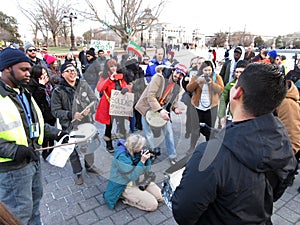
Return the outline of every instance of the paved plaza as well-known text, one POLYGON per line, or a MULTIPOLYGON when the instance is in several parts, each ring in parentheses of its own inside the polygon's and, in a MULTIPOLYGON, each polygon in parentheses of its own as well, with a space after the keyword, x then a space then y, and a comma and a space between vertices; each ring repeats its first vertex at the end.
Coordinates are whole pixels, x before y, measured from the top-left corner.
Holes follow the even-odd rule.
MULTIPOLYGON (((95 163, 102 171, 100 175, 88 173, 83 169, 84 184, 80 186, 74 185, 74 177, 69 161, 64 168, 55 167, 42 160, 42 164, 44 193, 40 207, 43 225, 120 225, 124 224, 129 225, 154 225, 159 224, 168 225, 172 225, 176 224, 171 212, 165 204, 160 203, 158 209, 154 212, 147 212, 125 205, 119 201, 114 210, 110 210, 105 203, 102 196, 107 184, 108 180, 111 161, 113 155, 105 151, 105 143, 102 137, 106 126, 96 123, 101 141, 101 146, 95 153, 95 163)), ((275 203, 274 212, 272 219, 274 225, 288 225, 295 224, 300 225, 300 196, 296 189, 300 186, 300 179, 298 174, 295 180, 294 185, 288 188, 284 195, 275 203)), ((172 114, 175 143, 179 159, 185 156, 185 152, 189 147, 190 139, 184 138, 185 130, 185 114, 179 115, 172 114)), ((156 183, 161 186, 163 180, 165 179, 164 172, 170 165, 167 159, 165 146, 163 138, 159 138, 155 141, 162 142, 161 147, 162 155, 157 159, 152 167, 153 171, 156 172, 156 183)), ((175 58, 189 67, 189 60, 195 56, 195 52, 184 50, 175 53, 175 58)), ((181 103, 182 108, 185 108, 185 104, 181 103)), ((201 137, 199 142, 203 141, 204 137, 201 137)))

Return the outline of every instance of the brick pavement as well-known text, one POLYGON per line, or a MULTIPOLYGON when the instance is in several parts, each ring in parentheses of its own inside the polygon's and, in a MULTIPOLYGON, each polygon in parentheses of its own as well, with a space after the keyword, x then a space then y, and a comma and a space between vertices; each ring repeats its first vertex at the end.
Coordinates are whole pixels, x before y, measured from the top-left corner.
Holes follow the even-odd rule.
MULTIPOLYGON (((84 184, 80 186, 74 185, 74 177, 69 161, 64 168, 55 167, 46 162, 42 161, 42 166, 44 193, 40 207, 42 220, 44 225, 119 225, 123 224, 134 225, 153 225, 157 224, 170 225, 176 224, 171 212, 165 204, 160 203, 158 210, 154 212, 145 212, 135 208, 125 205, 119 201, 114 210, 110 210, 104 202, 102 195, 106 187, 112 155, 105 151, 104 142, 103 139, 100 147, 95 153, 95 163, 103 172, 99 175, 83 172, 84 180, 84 184)), ((297 176, 293 186, 289 187, 281 199, 275 203, 274 214, 272 218, 274 225, 291 225, 293 224, 300 225, 300 196, 296 189, 300 186, 300 178, 297 176)), ((189 146, 189 139, 184 139, 184 128, 185 114, 178 116, 172 114, 175 140, 176 147, 179 158, 183 157, 189 146)), ((153 170, 156 172, 157 176, 156 182, 160 185, 164 178, 163 171, 170 166, 167 159, 165 145, 162 144, 162 154, 153 166, 153 170)), ((181 51, 176 58, 187 65, 189 65, 189 59, 194 56, 187 51, 181 51)), ((103 137, 104 126, 97 123, 96 125, 99 131, 99 136, 103 137)), ((163 140, 156 139, 158 142, 163 140)), ((203 138, 198 141, 203 141, 203 138)))

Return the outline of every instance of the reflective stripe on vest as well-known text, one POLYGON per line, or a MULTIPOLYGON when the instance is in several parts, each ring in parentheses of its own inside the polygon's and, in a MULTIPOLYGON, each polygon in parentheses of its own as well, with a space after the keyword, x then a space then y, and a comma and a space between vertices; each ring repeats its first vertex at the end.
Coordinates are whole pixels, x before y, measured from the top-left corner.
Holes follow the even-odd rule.
MULTIPOLYGON (((8 97, 4 97, 0 96, 0 104, 2 108, 0 112, 0 138, 5 140, 14 142, 15 144, 20 145, 28 146, 26 134, 19 111, 17 107, 12 100, 8 97)), ((34 108, 37 113, 40 127, 40 135, 38 139, 38 144, 41 145, 43 141, 44 133, 44 123, 43 119, 42 114, 36 103, 33 98, 31 98, 34 108)), ((12 161, 12 158, 0 158, 0 162, 12 161)))

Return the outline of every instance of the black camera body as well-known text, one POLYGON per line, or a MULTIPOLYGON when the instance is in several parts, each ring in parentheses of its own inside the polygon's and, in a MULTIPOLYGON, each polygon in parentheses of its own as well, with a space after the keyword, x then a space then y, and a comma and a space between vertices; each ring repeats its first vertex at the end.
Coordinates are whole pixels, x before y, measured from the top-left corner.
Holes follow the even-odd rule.
POLYGON ((161 155, 161 153, 159 149, 158 148, 154 149, 153 149, 149 147, 144 147, 141 153, 142 154, 143 154, 148 151, 149 153, 153 154, 153 157, 157 158, 156 157, 161 155))
POLYGON ((206 79, 205 80, 207 83, 211 81, 211 79, 209 75, 205 74, 202 76, 206 79))

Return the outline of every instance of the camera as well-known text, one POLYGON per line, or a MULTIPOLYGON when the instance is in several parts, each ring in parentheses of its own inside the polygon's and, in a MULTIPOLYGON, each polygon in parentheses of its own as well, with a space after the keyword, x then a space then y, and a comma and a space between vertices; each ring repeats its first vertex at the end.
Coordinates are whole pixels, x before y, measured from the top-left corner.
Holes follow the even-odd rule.
POLYGON ((205 80, 207 83, 211 81, 211 79, 209 75, 205 74, 202 76, 206 79, 205 80))
POLYGON ((145 172, 144 175, 144 179, 141 181, 138 180, 135 182, 137 186, 138 186, 140 190, 144 191, 150 183, 150 182, 154 182, 156 177, 155 173, 151 171, 147 171, 149 172, 145 172))
POLYGON ((154 155, 152 156, 155 157, 155 158, 160 155, 161 155, 160 149, 158 148, 151 149, 150 147, 144 147, 141 153, 142 154, 146 153, 144 152, 148 152, 154 155))
POLYGON ((118 73, 114 75, 114 79, 117 80, 123 79, 123 74, 118 74, 118 73))

